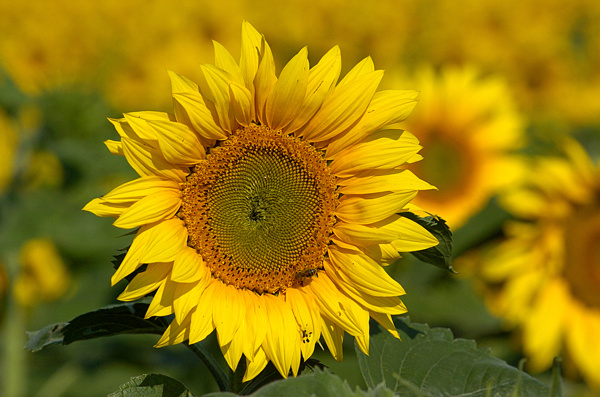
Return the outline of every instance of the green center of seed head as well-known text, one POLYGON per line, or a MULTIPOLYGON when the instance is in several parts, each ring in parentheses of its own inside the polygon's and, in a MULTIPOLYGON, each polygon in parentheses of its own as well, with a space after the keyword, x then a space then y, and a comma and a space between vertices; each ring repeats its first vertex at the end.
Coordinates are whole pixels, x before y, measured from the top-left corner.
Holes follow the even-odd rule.
POLYGON ((316 187, 305 171, 294 159, 286 158, 277 153, 259 151, 247 155, 231 168, 231 170, 218 181, 209 192, 209 226, 215 233, 216 241, 222 252, 230 258, 234 266, 250 270, 257 266, 266 266, 270 269, 285 269, 301 255, 310 237, 318 204, 316 187))

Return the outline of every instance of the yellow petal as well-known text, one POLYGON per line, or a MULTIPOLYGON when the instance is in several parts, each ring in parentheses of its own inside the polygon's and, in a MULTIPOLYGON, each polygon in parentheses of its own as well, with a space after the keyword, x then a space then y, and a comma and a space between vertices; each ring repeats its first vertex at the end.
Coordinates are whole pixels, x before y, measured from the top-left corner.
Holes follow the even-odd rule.
POLYGON ((393 216, 379 223, 372 225, 387 231, 397 234, 398 238, 392 241, 392 246, 400 252, 411 252, 426 249, 438 245, 439 241, 430 232, 420 225, 413 221, 405 217, 397 215, 393 215, 393 216))
POLYGON ((376 169, 393 169, 401 165, 405 164, 408 159, 421 150, 421 146, 417 144, 411 143, 411 139, 405 139, 403 131, 398 130, 385 130, 373 135, 366 140, 348 148, 337 155, 335 159, 331 162, 330 171, 335 175, 341 177, 351 177, 362 171, 376 169))
POLYGON ((337 190, 343 194, 364 194, 382 192, 395 192, 403 190, 425 190, 436 189, 434 186, 422 180, 409 170, 400 170, 396 169, 388 170, 378 170, 373 169, 363 171, 352 177, 338 179, 338 185, 342 186, 337 190))
POLYGON ((363 334, 357 335, 355 337, 356 342, 359 348, 364 354, 368 355, 369 353, 369 344, 370 336, 368 330, 364 333, 363 334))
POLYGON ((281 348, 282 340, 281 334, 284 327, 283 322, 279 308, 278 301, 274 297, 269 294, 265 294, 263 301, 269 314, 269 324, 263 345, 266 354, 276 368, 284 378, 286 378, 289 370, 289 365, 286 365, 286 360, 283 356, 287 350, 281 348))
POLYGON ((275 64, 271 50, 264 38, 261 44, 261 57, 254 81, 255 101, 255 112, 259 122, 266 125, 265 110, 265 105, 268 97, 273 86, 277 80, 275 69, 275 64))
POLYGON ((344 274, 339 271, 336 267, 332 265, 330 260, 324 260, 324 267, 328 275, 337 287, 350 297, 361 306, 372 312, 380 312, 394 315, 406 313, 407 311, 406 307, 398 296, 373 296, 360 289, 344 274))
POLYGON ((340 240, 350 244, 362 247, 373 245, 390 243, 392 241, 398 238, 396 233, 392 231, 379 228, 351 223, 347 223, 339 220, 334 226, 333 232, 340 240))
POLYGON ((171 268, 171 263, 151 263, 153 264, 148 264, 146 270, 136 275, 119 296, 118 299, 122 301, 133 301, 139 299, 156 290, 162 285, 163 285, 171 268))
POLYGON ((163 284, 159 288, 156 292, 149 306, 144 318, 149 318, 155 316, 167 316, 174 313, 173 305, 173 301, 175 290, 178 284, 173 282, 166 278, 163 284))
POLYGON ((243 299, 233 285, 226 286, 220 283, 215 286, 215 298, 213 302, 213 322, 217 331, 218 340, 221 347, 225 346, 231 342, 240 325, 244 320, 246 315, 245 306, 243 299))
POLYGON ((256 352, 251 361, 247 356, 246 359, 246 366, 247 366, 245 374, 243 378, 243 382, 246 382, 250 380, 255 378, 265 368, 269 361, 267 358, 266 354, 262 348, 256 352))
POLYGON ((173 297, 173 307, 176 319, 181 319, 186 318, 191 311, 195 308, 199 301, 201 295, 207 283, 207 280, 200 280, 202 281, 191 283, 177 283, 173 297))
POLYGON ((170 70, 167 71, 171 81, 172 91, 173 94, 187 92, 199 92, 199 88, 197 84, 193 82, 189 79, 174 72, 170 70))
POLYGON ((164 158, 161 152, 147 145, 135 140, 123 137, 122 140, 123 149, 126 159, 133 169, 141 176, 156 175, 179 182, 184 182, 189 172, 188 168, 181 167, 168 162, 164 158))
POLYGON ((267 355, 271 360, 282 376, 286 379, 292 364, 294 357, 293 351, 300 345, 300 336, 295 318, 290 307, 281 297, 277 297, 267 294, 265 298, 266 305, 270 320, 265 340, 263 347, 267 355))
POLYGON ((352 195, 345 195, 340 198, 340 203, 336 210, 336 215, 340 219, 348 223, 365 224, 375 223, 387 218, 393 214, 401 212, 405 205, 413 199, 416 195, 417 191, 405 191, 403 192, 384 194, 372 194, 356 196, 352 195))
POLYGON ((193 344, 205 339, 214 329, 213 316, 213 310, 215 286, 219 281, 211 281, 204 290, 199 300, 195 311, 192 315, 189 339, 189 343, 193 344))
POLYGON ((234 82, 242 86, 245 86, 244 78, 241 71, 240 67, 232 56, 229 52, 224 46, 214 40, 213 43, 215 54, 215 65, 216 67, 225 71, 231 76, 234 82))
POLYGON ((326 159, 332 159, 338 153, 344 149, 356 143, 372 132, 380 129, 383 127, 403 121, 412 111, 417 103, 416 99, 418 95, 418 91, 402 90, 390 90, 384 91, 376 92, 364 115, 357 125, 341 136, 337 137, 327 148, 326 159))
POLYGON ((337 236, 333 235, 332 237, 331 235, 331 242, 337 246, 343 248, 347 250, 358 252, 361 252, 361 249, 355 245, 347 243, 339 239, 337 236))
POLYGON ((160 222, 148 225, 143 225, 138 231, 134 240, 121 264, 111 279, 112 286, 114 285, 139 267, 142 263, 165 262, 172 262, 178 252, 186 246, 187 238, 187 230, 180 219, 175 218, 170 220, 160 222))
POLYGON ((409 159, 407 161, 408 164, 412 164, 419 161, 423 160, 423 156, 419 154, 415 154, 409 159))
POLYGON ((565 323, 571 317, 568 312, 570 295, 569 288, 560 278, 548 281, 538 295, 531 308, 531 313, 525 320, 523 328, 523 342, 524 350, 530 359, 530 364, 536 372, 547 368, 551 365, 553 358, 559 355, 562 346, 564 333, 566 332, 565 323))
POLYGON ((190 323, 191 315, 188 315, 188 317, 182 321, 180 323, 177 318, 173 319, 171 323, 154 347, 163 347, 168 345, 172 345, 176 344, 181 343, 189 339, 190 323))
POLYGON ((205 64, 200 66, 201 76, 199 83, 200 91, 203 97, 209 100, 213 104, 217 114, 218 122, 222 129, 228 132, 234 132, 237 126, 230 101, 229 84, 234 82, 233 78, 226 72, 213 65, 205 64))
POLYGON ((577 175, 579 175, 584 182, 593 185, 596 183, 597 177, 597 173, 595 165, 585 149, 579 142, 573 139, 564 139, 562 146, 577 175))
POLYGON ((232 104, 235 117, 238 123, 245 126, 249 125, 254 119, 252 97, 252 93, 245 87, 238 84, 232 83, 229 87, 232 104))
POLYGON ((323 56, 319 62, 314 67, 309 70, 308 83, 305 97, 302 106, 290 124, 284 130, 290 132, 296 131, 307 123, 311 119, 321 106, 326 98, 329 96, 335 87, 335 83, 339 77, 341 69, 341 56, 339 47, 335 46, 323 56))
POLYGON ((140 260, 147 263, 154 262, 162 262, 173 261, 178 253, 185 248, 188 236, 187 230, 184 225, 183 221, 178 218, 174 218, 169 220, 163 221, 155 225, 149 229, 148 241, 140 260))
POLYGON ((125 120, 130 121, 126 116, 130 116, 135 119, 150 120, 174 121, 176 121, 174 115, 165 112, 153 111, 136 111, 132 112, 129 112, 124 115, 125 120))
POLYGON ((184 124, 175 122, 152 120, 147 120, 148 124, 153 128, 157 135, 161 151, 166 160, 173 164, 187 166, 192 166, 198 163, 205 158, 205 153, 204 148, 197 135, 184 124))
POLYGON ((300 350, 301 349, 295 348, 291 350, 293 351, 292 352, 291 367, 291 372, 295 378, 298 374, 302 354, 300 350))
POLYGON ((393 336, 398 339, 401 339, 390 315, 386 313, 370 312, 370 316, 376 321, 393 336))
POLYGON ((124 203, 137 201, 144 197, 161 192, 167 192, 180 190, 179 185, 177 182, 153 175, 138 178, 123 184, 114 189, 102 197, 103 200, 113 203, 124 203))
POLYGON ((231 369, 235 372, 240 360, 243 353, 243 345, 247 342, 246 337, 246 325, 243 321, 234 336, 231 342, 224 346, 220 346, 223 355, 227 363, 231 369))
POLYGON ((254 94, 254 79, 259 65, 262 43, 264 39, 262 35, 248 22, 244 21, 242 25, 242 30, 240 63, 240 67, 246 87, 254 94))
POLYGON ((136 270, 141 264, 140 258, 146 249, 146 245, 149 241, 149 237, 152 231, 151 229, 157 225, 143 225, 138 231, 123 260, 114 274, 111 279, 111 285, 113 286, 121 280, 136 270))
POLYGON ((300 52, 291 59, 281 72, 279 78, 272 87, 266 102, 266 120, 267 124, 271 129, 276 130, 283 129, 292 121, 302 104, 306 93, 308 80, 309 63, 307 57, 309 54, 305 46, 300 52))
POLYGON ((171 276, 171 281, 182 283, 192 283, 196 282, 207 275, 208 270, 204 264, 201 256, 196 251, 196 250, 189 247, 186 247, 177 254, 174 260, 173 270, 171 276))
POLYGON ((401 256, 398 251, 390 244, 379 244, 377 245, 369 246, 363 248, 364 252, 382 266, 386 266, 395 262, 402 257, 401 256))
POLYGON ((248 359, 252 360, 256 351, 257 351, 262 343, 262 340, 257 344, 257 318, 253 303, 250 303, 251 300, 250 295, 254 294, 254 292, 247 290, 238 290, 238 294, 240 295, 241 304, 245 306, 246 316, 244 320, 245 331, 245 341, 241 346, 242 352, 248 359))
POLYGON ((158 148, 158 143, 156 135, 153 129, 152 129, 142 120, 138 117, 135 117, 128 114, 124 114, 124 118, 120 119, 109 119, 122 138, 125 137, 139 141, 155 149, 158 148))
POLYGON ((347 84, 351 82, 357 78, 363 76, 372 72, 375 70, 373 62, 371 56, 365 58, 352 68, 344 77, 337 86, 342 86, 347 84))
POLYGON ((83 210, 93 213, 97 216, 104 217, 117 217, 121 215, 125 210, 129 208, 132 204, 131 202, 121 203, 114 203, 108 202, 101 198, 96 198, 91 201, 84 206, 83 210))
POLYGON ((129 229, 173 217, 180 207, 182 195, 181 191, 178 189, 165 189, 147 196, 136 202, 123 212, 113 224, 115 226, 120 228, 129 229))
MULTIPOLYGON (((257 351, 262 344, 266 336, 267 330, 269 326, 269 315, 266 310, 266 305, 264 296, 255 294, 254 292, 249 291, 243 295, 246 303, 246 311, 250 317, 253 313, 255 320, 251 323, 254 325, 253 330, 254 343, 252 347, 253 355, 255 351, 257 351)), ((247 355, 248 358, 251 355, 247 355)))
POLYGON ((186 150, 176 147, 187 144, 191 145, 193 141, 199 141, 194 133, 183 124, 175 122, 175 117, 165 113, 155 112, 132 112, 124 115, 124 118, 138 136, 142 136, 143 132, 147 137, 144 142, 158 150, 165 159, 171 164, 186 165, 194 165, 186 163, 188 152, 194 154, 199 150, 204 156, 204 149, 195 147, 186 150), (176 146, 175 150, 172 146, 176 146))
POLYGON ((112 155, 124 155, 122 144, 120 141, 108 140, 107 139, 104 143, 107 147, 112 155))
POLYGON ((326 317, 322 317, 321 332, 326 343, 331 353, 335 360, 339 361, 343 361, 343 342, 344 330, 337 325, 326 317))
POLYGON ((320 339, 320 316, 318 312, 318 307, 311 295, 303 292, 299 289, 293 288, 289 288, 286 292, 286 298, 290 305, 300 329, 302 341, 301 348, 302 355, 306 361, 312 356, 316 342, 320 339))
POLYGON ((337 86, 332 94, 325 101, 319 110, 306 126, 301 129, 305 139, 312 142, 317 141, 324 141, 334 137, 350 127, 362 117, 374 95, 376 90, 383 75, 383 71, 375 71, 358 77, 347 84, 337 86))
POLYGON ((364 291, 368 294, 374 296, 396 296, 406 294, 401 285, 388 275, 386 271, 377 263, 374 260, 363 254, 359 254, 332 246, 328 250, 331 263, 337 268, 338 273, 342 273, 355 284, 356 288, 364 291))
POLYGON ((319 277, 313 278, 307 286, 315 297, 320 309, 320 312, 351 335, 358 335, 364 333, 365 320, 368 331, 368 313, 357 305, 354 301, 350 299, 339 290, 325 273, 319 273, 319 277))
POLYGON ((597 336, 600 332, 600 315, 597 310, 591 309, 582 305, 578 302, 572 301, 568 311, 569 321, 569 326, 567 332, 567 345, 570 355, 585 378, 589 383, 595 386, 600 386, 600 376, 598 373, 598 363, 600 355, 600 342, 597 336))
POLYGON ((198 134, 206 139, 210 140, 214 139, 219 140, 225 139, 226 135, 223 129, 215 121, 211 112, 208 108, 201 94, 197 92, 187 92, 183 93, 175 93, 173 96, 175 103, 175 113, 177 120, 192 127, 198 134))

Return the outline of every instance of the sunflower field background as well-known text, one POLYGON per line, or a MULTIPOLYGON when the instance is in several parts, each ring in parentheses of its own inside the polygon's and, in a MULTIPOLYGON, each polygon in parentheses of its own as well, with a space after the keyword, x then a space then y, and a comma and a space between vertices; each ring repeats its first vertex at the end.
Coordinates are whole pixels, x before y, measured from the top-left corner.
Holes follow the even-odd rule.
MULTIPOLYGON (((385 70, 382 87, 420 90, 419 103, 403 126, 422 142, 424 160, 414 167, 413 172, 439 189, 419 193, 414 203, 446 219, 454 234, 454 274, 422 263, 408 255, 385 269, 408 291, 404 298, 411 321, 450 329, 456 338, 472 339, 497 357, 516 367, 525 356, 524 371, 550 385, 553 358, 560 355, 566 396, 600 396, 600 3, 590 0, 466 1, 374 1, 278 2, 140 1, 54 2, 5 0, 0 3, 0 370, 0 394, 8 396, 97 396, 114 392, 132 377, 145 373, 159 373, 178 379, 197 396, 218 390, 207 369, 180 345, 155 350, 156 335, 123 335, 49 347, 34 354, 23 349, 29 332, 114 303, 121 290, 110 287, 114 256, 131 243, 131 237, 112 227, 111 222, 80 210, 86 203, 136 176, 123 160, 108 154, 102 142, 117 135, 106 118, 144 109, 171 111, 169 70, 194 78, 201 63, 213 62, 213 39, 232 49, 239 48, 241 21, 250 21, 269 40, 278 70, 303 46, 308 46, 311 65, 336 44, 341 47, 343 74, 367 55, 372 57, 377 68, 385 70)), ((344 361, 337 362, 318 347, 313 355, 353 388, 367 389, 351 337, 344 341, 344 361)), ((203 342, 206 349, 220 355, 215 335, 203 342)))

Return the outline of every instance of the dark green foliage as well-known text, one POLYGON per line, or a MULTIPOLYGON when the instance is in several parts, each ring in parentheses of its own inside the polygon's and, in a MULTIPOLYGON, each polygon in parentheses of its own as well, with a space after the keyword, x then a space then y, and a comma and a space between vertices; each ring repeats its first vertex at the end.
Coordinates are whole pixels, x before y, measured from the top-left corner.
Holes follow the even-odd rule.
POLYGON ((416 258, 422 261, 436 266, 449 271, 454 272, 451 264, 453 256, 453 242, 452 233, 447 225, 445 220, 438 216, 420 217, 410 212, 403 212, 401 215, 417 223, 434 235, 439 242, 436 246, 423 250, 411 252, 416 258))

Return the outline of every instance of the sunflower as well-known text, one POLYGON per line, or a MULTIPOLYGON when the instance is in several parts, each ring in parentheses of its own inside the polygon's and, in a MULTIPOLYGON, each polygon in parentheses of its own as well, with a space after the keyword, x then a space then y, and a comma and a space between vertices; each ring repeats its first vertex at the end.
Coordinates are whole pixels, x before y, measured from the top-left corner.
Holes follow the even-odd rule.
POLYGON ((15 124, 8 114, 0 107, 0 191, 1 195, 10 184, 13 178, 16 157, 18 146, 18 138, 19 138, 15 124))
POLYGON ((419 190, 434 188, 402 166, 421 159, 419 141, 409 133, 389 126, 404 119, 415 106, 416 91, 376 91, 384 72, 375 70, 371 58, 361 61, 338 83, 341 66, 339 47, 332 48, 310 69, 305 47, 276 76, 274 59, 267 41, 248 23, 243 23, 240 63, 221 45, 215 41, 215 65, 201 65, 198 84, 170 71, 175 113, 137 112, 112 121, 121 140, 105 142, 112 154, 123 155, 140 176, 87 204, 84 209, 97 215, 115 217, 114 226, 126 229, 139 228, 127 253, 111 280, 113 285, 132 273, 136 274, 118 299, 131 302, 155 291, 146 316, 173 316, 170 325, 156 346, 199 342, 215 330, 219 345, 229 366, 235 370, 243 354, 247 367, 244 380, 252 379, 271 361, 282 376, 297 375, 301 359, 309 359, 321 335, 335 359, 342 360, 342 342, 345 331, 355 337, 361 350, 368 353, 370 317, 398 336, 390 316, 407 311, 399 297, 405 291, 380 265, 397 260, 400 252, 425 249, 439 243, 427 230, 402 215, 419 190))
POLYGON ((581 373, 590 384, 600 387, 600 297, 598 293, 600 286, 600 164, 594 165, 583 148, 577 142, 569 140, 564 145, 565 157, 537 158, 530 167, 524 184, 502 195, 502 203, 518 220, 512 221, 505 226, 506 239, 480 256, 479 281, 484 281, 483 285, 491 310, 522 330, 523 349, 533 371, 544 370, 550 366, 554 357, 562 353, 581 373))
POLYGON ((43 302, 47 302, 57 300, 67 292, 71 279, 69 272, 60 254, 52 241, 44 238, 29 239, 21 248, 20 257, 20 270, 14 281, 13 292, 17 302, 24 307, 31 308, 43 302))
POLYGON ((451 228, 459 228, 472 215, 485 205, 493 193, 510 183, 520 169, 511 153, 521 145, 522 135, 522 121, 511 98, 507 85, 498 77, 484 77, 473 67, 447 67, 438 72, 429 66, 423 66, 411 76, 402 76, 398 71, 393 80, 420 88, 419 108, 401 125, 417 136, 424 147, 423 154, 429 161, 413 164, 410 168, 440 189, 424 192, 415 199, 414 204, 443 215, 451 228))

